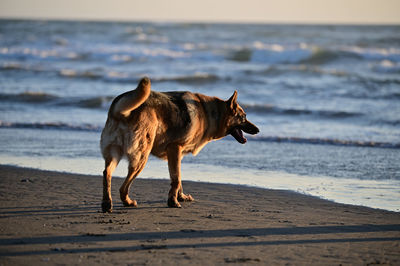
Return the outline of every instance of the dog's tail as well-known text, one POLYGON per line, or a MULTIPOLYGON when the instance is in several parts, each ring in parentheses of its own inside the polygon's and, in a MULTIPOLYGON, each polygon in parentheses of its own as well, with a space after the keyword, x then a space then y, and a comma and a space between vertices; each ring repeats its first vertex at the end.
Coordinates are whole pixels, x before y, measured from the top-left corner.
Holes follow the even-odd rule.
POLYGON ((150 94, 151 88, 151 83, 149 77, 143 77, 140 81, 136 89, 122 94, 115 98, 110 108, 110 113, 114 116, 121 116, 121 115, 125 117, 129 116, 131 112, 137 108, 146 101, 150 94))

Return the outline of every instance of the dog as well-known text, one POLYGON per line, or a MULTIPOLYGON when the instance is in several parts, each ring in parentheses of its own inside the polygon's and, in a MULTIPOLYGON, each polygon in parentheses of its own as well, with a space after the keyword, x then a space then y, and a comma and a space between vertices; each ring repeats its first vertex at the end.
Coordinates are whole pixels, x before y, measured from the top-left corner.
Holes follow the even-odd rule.
POLYGON ((256 134, 260 131, 256 126, 247 120, 245 112, 237 102, 237 91, 226 101, 216 97, 212 97, 197 93, 185 92, 159 92, 151 91, 151 80, 146 77, 141 79, 136 89, 122 94, 116 97, 109 108, 108 117, 101 135, 100 146, 105 163, 105 169, 103 173, 103 193, 102 208, 103 212, 112 212, 111 184, 112 174, 122 157, 126 156, 129 164, 127 177, 120 188, 120 197, 124 205, 136 207, 138 203, 128 196, 131 183, 144 168, 150 154, 168 161, 168 165, 171 182, 167 203, 169 207, 181 208, 180 201, 194 201, 193 196, 184 194, 181 181, 181 160, 185 154, 191 153, 195 156, 208 142, 222 138, 230 134, 240 143, 244 144, 247 140, 243 135, 243 131, 250 134, 256 134))

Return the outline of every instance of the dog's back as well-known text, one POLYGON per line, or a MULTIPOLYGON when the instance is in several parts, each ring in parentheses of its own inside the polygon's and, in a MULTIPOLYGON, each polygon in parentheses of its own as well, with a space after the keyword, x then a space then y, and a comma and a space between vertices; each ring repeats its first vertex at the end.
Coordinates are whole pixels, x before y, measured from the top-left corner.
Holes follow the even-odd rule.
POLYGON ((209 141, 215 138, 215 123, 210 123, 210 120, 218 119, 219 114, 225 106, 224 101, 217 98, 196 93, 186 92, 159 92, 149 91, 148 93, 139 86, 142 91, 134 90, 120 95, 116 97, 110 107, 107 121, 102 133, 101 144, 102 151, 107 152, 107 146, 111 145, 118 146, 124 156, 132 144, 132 137, 138 138, 138 134, 147 135, 149 129, 156 128, 151 153, 159 158, 166 159, 166 150, 168 145, 172 143, 183 146, 183 154, 190 153, 197 154, 204 145, 209 141), (144 96, 148 96, 144 100, 144 96))

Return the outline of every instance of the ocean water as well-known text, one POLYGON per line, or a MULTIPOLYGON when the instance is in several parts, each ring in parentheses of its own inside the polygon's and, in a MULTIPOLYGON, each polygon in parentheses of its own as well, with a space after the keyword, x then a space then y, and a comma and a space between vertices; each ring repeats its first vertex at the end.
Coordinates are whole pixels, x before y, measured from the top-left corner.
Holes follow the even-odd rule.
MULTIPOLYGON (((0 163, 89 174, 101 174, 103 165, 99 149, 100 133, 106 119, 108 107, 115 96, 136 87, 138 80, 146 74, 152 79, 152 89, 158 91, 189 90, 228 99, 235 89, 239 92, 238 100, 250 119, 261 131, 243 146, 230 137, 208 144, 198 156, 186 156, 183 162, 183 180, 229 183, 297 191, 339 202, 400 211, 400 26, 349 26, 225 24, 82 22, 0 20, 0 163)), ((166 163, 152 157, 140 178, 169 178, 166 163)), ((115 174, 121 177, 126 175, 126 164, 122 163, 115 174)))

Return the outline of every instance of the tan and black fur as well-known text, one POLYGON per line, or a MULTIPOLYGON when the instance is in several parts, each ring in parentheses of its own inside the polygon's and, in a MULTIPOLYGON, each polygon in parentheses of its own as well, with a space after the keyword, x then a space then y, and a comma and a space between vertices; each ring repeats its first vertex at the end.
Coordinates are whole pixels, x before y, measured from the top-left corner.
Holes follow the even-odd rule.
POLYGON ((137 206, 136 201, 129 198, 129 188, 132 182, 145 166, 150 153, 160 158, 168 160, 168 164, 171 182, 171 188, 168 195, 168 207, 181 207, 179 201, 193 201, 192 196, 183 194, 181 179, 181 160, 184 155, 190 153, 196 155, 208 142, 222 138, 230 134, 239 142, 243 144, 247 141, 243 136, 242 131, 251 134, 257 134, 259 131, 257 127, 246 119, 246 114, 238 104, 236 91, 227 101, 197 93, 185 92, 157 92, 151 91, 151 83, 149 78, 143 78, 136 89, 117 96, 111 104, 105 126, 102 132, 100 144, 102 153, 105 160, 105 169, 103 173, 103 193, 102 210, 107 213, 112 211, 111 182, 112 174, 122 157, 126 156, 129 164, 127 177, 120 189, 120 196, 124 206, 137 206))

